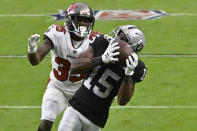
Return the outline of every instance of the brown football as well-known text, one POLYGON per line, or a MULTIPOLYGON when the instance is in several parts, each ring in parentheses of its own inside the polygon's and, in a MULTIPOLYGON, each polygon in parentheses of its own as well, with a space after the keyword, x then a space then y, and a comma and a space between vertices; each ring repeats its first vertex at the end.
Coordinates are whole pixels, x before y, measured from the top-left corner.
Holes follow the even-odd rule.
POLYGON ((122 66, 125 66, 126 64, 126 60, 131 53, 134 52, 132 47, 131 46, 130 47, 128 43, 119 39, 115 39, 113 42, 113 43, 118 42, 120 47, 119 52, 121 53, 117 56, 119 59, 119 61, 122 66))

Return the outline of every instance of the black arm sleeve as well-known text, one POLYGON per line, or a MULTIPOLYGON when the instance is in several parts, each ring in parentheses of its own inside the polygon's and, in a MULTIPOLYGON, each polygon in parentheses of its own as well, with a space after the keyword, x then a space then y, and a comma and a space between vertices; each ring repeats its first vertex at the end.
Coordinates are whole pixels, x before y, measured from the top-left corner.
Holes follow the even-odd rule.
POLYGON ((90 42, 90 46, 92 46, 94 53, 94 57, 97 57, 102 55, 105 51, 108 46, 109 42, 105 39, 103 35, 98 36, 100 37, 96 37, 96 38, 91 44, 90 42))
POLYGON ((145 77, 147 70, 147 68, 144 63, 140 60, 138 60, 138 64, 134 71, 134 75, 132 77, 135 82, 139 82, 143 81, 143 80, 145 77))

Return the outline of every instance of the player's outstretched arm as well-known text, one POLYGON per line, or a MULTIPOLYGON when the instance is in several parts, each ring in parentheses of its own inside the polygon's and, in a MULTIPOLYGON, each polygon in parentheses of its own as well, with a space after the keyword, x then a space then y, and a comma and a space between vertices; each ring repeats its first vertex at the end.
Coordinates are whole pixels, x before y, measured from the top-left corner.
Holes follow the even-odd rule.
POLYGON ((28 59, 32 65, 38 65, 42 60, 48 53, 53 47, 54 49, 53 44, 49 38, 45 38, 42 45, 38 47, 38 43, 40 42, 40 35, 36 34, 33 35, 32 34, 28 40, 28 53, 27 55, 28 59))
POLYGON ((126 58, 126 66, 127 64, 125 71, 125 75, 118 92, 118 104, 121 105, 126 105, 129 101, 130 99, 133 95, 135 86, 135 82, 133 81, 132 76, 134 74, 134 70, 138 63, 138 57, 136 53, 132 53, 128 58, 127 60, 126 58))
POLYGON ((89 48, 87 50, 80 54, 78 58, 76 58, 76 59, 72 65, 71 66, 71 73, 74 74, 79 74, 83 72, 85 72, 90 69, 99 64, 102 62, 101 57, 100 59, 98 58, 93 58, 93 53, 94 53, 92 48, 90 45, 89 48))

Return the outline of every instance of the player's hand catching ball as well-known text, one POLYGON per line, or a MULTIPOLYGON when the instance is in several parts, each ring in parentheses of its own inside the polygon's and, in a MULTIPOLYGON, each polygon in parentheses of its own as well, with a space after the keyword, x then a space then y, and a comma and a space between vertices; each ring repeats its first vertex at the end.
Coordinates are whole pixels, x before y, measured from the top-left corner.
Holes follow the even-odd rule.
POLYGON ((119 59, 114 57, 120 54, 118 50, 120 48, 118 42, 113 43, 113 39, 112 39, 109 44, 107 48, 102 56, 102 61, 106 64, 110 62, 114 62, 119 61, 117 60, 119 59))
POLYGON ((136 53, 134 51, 132 54, 131 52, 131 56, 130 54, 126 60, 126 66, 125 71, 125 75, 130 76, 132 76, 134 74, 134 70, 138 63, 138 57, 136 53))
POLYGON ((37 50, 37 46, 40 41, 40 35, 38 34, 34 34, 33 36, 32 34, 28 40, 28 53, 35 53, 37 50))

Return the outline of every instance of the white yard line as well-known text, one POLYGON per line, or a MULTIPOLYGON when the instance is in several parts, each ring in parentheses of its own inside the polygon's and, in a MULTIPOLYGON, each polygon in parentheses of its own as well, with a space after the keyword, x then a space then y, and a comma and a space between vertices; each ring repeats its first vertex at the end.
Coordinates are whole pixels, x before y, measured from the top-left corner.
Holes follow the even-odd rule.
POLYGON ((140 55, 140 57, 142 57, 147 58, 145 57, 150 58, 150 57, 155 58, 184 58, 182 57, 187 58, 197 58, 197 54, 190 54, 192 55, 188 54, 176 54, 178 55, 174 54, 175 55, 171 54, 167 55, 169 54, 153 54, 151 55, 140 55))
MULTIPOLYGON (((136 109, 197 109, 197 106, 112 106, 109 108, 114 109, 133 109, 131 108, 136 109)), ((0 106, 0 109, 39 109, 42 107, 40 106, 0 106)))
MULTIPOLYGON (((171 55, 165 54, 154 54, 150 55, 140 55, 140 57, 147 58, 197 58, 197 54, 190 54, 192 55, 188 54, 176 54, 178 55, 174 54, 176 55, 170 54, 171 55)), ((24 55, 0 55, 0 58, 25 58, 28 56, 24 55)), ((49 57, 51 56, 46 56, 49 57)))
POLYGON ((197 14, 193 14, 183 13, 176 13, 174 14, 167 14, 170 16, 197 16, 197 14))
MULTIPOLYGON (((24 55, 0 55, 0 58, 26 58, 28 56, 24 55)), ((47 56, 45 57, 49 57, 51 56, 47 56)))
POLYGON ((40 106, 0 106, 0 109, 40 109, 42 107, 40 106))
POLYGON ((145 109, 194 109, 195 108, 196 110, 197 106, 113 106, 110 108, 114 109, 127 108, 145 109))

